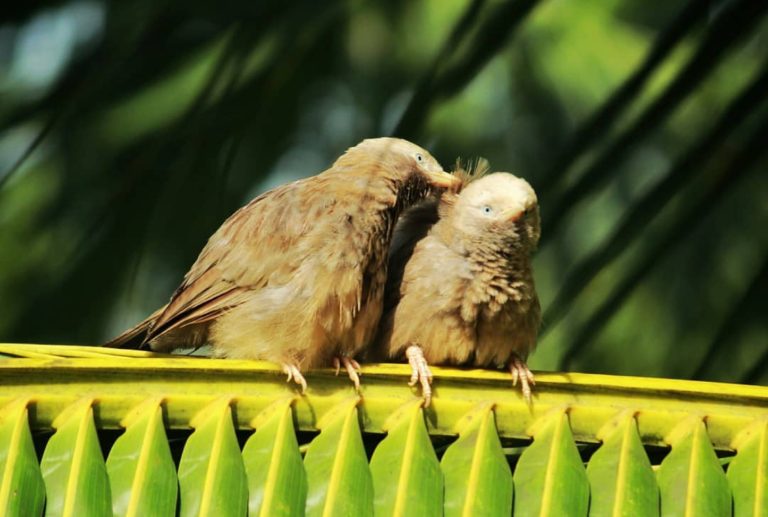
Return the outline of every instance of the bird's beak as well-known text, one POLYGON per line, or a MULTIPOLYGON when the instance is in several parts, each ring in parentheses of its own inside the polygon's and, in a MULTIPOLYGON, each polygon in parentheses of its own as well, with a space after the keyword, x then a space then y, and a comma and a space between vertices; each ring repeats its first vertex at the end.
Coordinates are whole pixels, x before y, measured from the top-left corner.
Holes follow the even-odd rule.
POLYGON ((435 187, 450 189, 457 188, 462 184, 462 180, 458 177, 442 171, 427 171, 425 174, 430 184, 435 187))
POLYGON ((510 209, 512 210, 504 211, 502 219, 507 221, 511 223, 515 223, 522 217, 526 210, 516 209, 510 209))

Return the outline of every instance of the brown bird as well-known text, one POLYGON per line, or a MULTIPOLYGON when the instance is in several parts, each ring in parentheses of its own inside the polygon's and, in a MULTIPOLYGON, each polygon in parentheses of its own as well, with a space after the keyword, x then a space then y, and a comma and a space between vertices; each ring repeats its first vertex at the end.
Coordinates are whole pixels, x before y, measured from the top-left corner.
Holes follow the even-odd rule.
POLYGON ((322 174, 281 186, 259 196, 228 218, 209 240, 168 304, 106 345, 114 347, 137 347, 145 344, 157 351, 197 347, 210 342, 215 356, 267 360, 281 364, 289 379, 307 389, 302 370, 332 364, 343 364, 353 382, 359 389, 358 364, 352 357, 372 339, 380 318, 387 270, 387 251, 399 213, 427 196, 434 187, 452 187, 461 181, 442 170, 438 162, 425 150, 405 140, 390 138, 367 139, 349 150, 322 174))
POLYGON ((390 271, 386 286, 385 307, 374 355, 388 359, 407 359, 413 369, 410 385, 421 384, 426 407, 430 404, 432 375, 428 365, 461 365, 510 367, 515 386, 519 379, 525 400, 529 403, 534 377, 524 361, 535 346, 540 320, 540 307, 534 284, 531 257, 540 237, 540 222, 536 193, 525 180, 503 172, 485 175, 480 170, 473 178, 464 173, 456 173, 465 179, 467 185, 460 193, 450 192, 428 199, 405 212, 398 222, 389 255, 390 271))

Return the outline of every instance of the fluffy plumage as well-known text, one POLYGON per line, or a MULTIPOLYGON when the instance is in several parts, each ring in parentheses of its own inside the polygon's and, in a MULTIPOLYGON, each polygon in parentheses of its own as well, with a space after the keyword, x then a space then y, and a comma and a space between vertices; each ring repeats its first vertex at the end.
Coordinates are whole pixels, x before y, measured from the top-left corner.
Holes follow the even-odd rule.
POLYGON ((344 153, 329 169, 316 176, 286 184, 257 197, 226 220, 208 242, 167 305, 110 342, 108 346, 137 346, 147 342, 153 350, 166 351, 211 343, 216 356, 259 359, 281 363, 289 378, 306 387, 301 371, 340 360, 357 386, 356 363, 350 358, 371 340, 380 318, 387 267, 387 251, 399 212, 425 197, 433 187, 451 187, 459 180, 444 172, 438 162, 423 149, 407 141, 391 138, 368 139, 344 153))
POLYGON ((528 401, 533 377, 525 364, 526 357, 535 348, 540 319, 540 307, 534 284, 531 257, 540 237, 540 220, 536 194, 526 181, 507 173, 493 173, 474 179, 464 175, 467 185, 460 193, 448 192, 427 200, 405 212, 397 224, 389 255, 390 273, 386 288, 384 313, 374 355, 388 359, 408 359, 413 369, 411 384, 421 383, 427 406, 431 396, 429 364, 510 367, 515 381, 521 380, 524 395, 528 401))

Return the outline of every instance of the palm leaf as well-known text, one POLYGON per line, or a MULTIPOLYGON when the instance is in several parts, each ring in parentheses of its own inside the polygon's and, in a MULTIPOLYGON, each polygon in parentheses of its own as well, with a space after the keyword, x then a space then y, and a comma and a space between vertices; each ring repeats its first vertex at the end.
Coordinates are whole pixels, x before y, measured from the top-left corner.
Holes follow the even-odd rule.
POLYGON ((249 499, 249 515, 264 516, 296 515, 304 512, 306 502, 307 480, 296 438, 290 399, 277 402, 257 418, 256 431, 246 442, 242 453, 248 479, 249 499))
POLYGON ((560 515, 583 516, 587 514, 589 499, 589 485, 586 473, 572 435, 567 416, 563 411, 555 410, 550 414, 544 416, 533 431, 534 442, 521 456, 514 474, 515 493, 514 514, 524 516, 555 516, 560 515))
POLYGON ((180 514, 184 516, 209 515, 244 515, 247 509, 248 493, 246 473, 233 425, 229 400, 221 399, 206 407, 191 421, 195 431, 187 440, 179 466, 178 473, 180 492, 180 514))
POLYGON ((370 467, 373 480, 375 514, 380 515, 404 516, 413 514, 429 516, 442 515, 443 478, 438 460, 432 448, 426 428, 420 401, 414 401, 392 416, 385 426, 388 432, 387 436, 378 446, 371 459, 370 467))
POLYGON ((468 414, 459 431, 459 438, 446 451, 441 461, 441 466, 445 481, 445 495, 444 510, 446 516, 499 515, 510 515, 512 511, 513 491, 512 474, 497 434, 493 413, 490 405, 482 405, 475 411, 468 414))
POLYGON ((600 434, 605 436, 602 445, 589 461, 587 472, 591 487, 592 498, 590 504, 590 516, 609 516, 613 517, 626 516, 659 516, 659 491, 651 465, 642 445, 634 418, 630 413, 624 413, 613 422, 609 423, 600 434))
POLYGON ((348 399, 328 411, 320 425, 321 431, 309 446, 305 459, 308 485, 306 511, 307 515, 327 516, 336 515, 372 515, 373 511, 372 499, 373 495, 372 483, 357 416, 357 399, 348 399))
POLYGON ((0 470, 2 474, 2 481, 0 485, 0 505, 3 515, 18 516, 33 514, 38 516, 42 513, 45 496, 45 487, 36 455, 28 422, 27 400, 20 400, 5 407, 0 414, 0 470))
POLYGON ((151 514, 160 516, 165 515, 175 515, 178 486, 176 471, 164 428, 160 400, 149 400, 126 418, 126 431, 113 445, 106 462, 107 471, 110 479, 113 508, 113 515, 131 517, 151 514))
POLYGON ((97 516, 110 514, 112 506, 109 482, 93 418, 92 400, 84 399, 67 408, 53 424, 58 429, 47 443, 40 465, 46 488, 46 515, 68 517, 81 516, 97 516))
POLYGON ((42 492, 31 442, 23 438, 25 426, 32 431, 34 444, 45 449, 40 465, 50 515, 138 514, 148 507, 153 514, 175 513, 178 476, 180 488, 179 514, 205 513, 254 514, 405 514, 411 511, 451 515, 508 514, 513 503, 516 515, 586 515, 588 510, 594 515, 655 515, 660 503, 665 512, 719 513, 730 508, 731 496, 739 513, 761 506, 766 485, 765 422, 768 417, 768 388, 704 382, 578 374, 538 373, 535 400, 529 407, 504 372, 434 368, 437 388, 431 409, 425 413, 406 382, 411 370, 407 365, 372 365, 363 367, 365 398, 351 397, 349 383, 329 370, 308 372, 308 393, 297 397, 294 387, 284 382, 278 367, 267 363, 172 356, 127 350, 41 345, 0 345, 0 402, 4 407, 0 435, 7 447, 4 486, 21 486, 23 508, 40 508, 42 492), (737 451, 726 473, 715 452, 737 451), (670 449, 654 477, 650 467, 661 459, 658 451, 670 449), (112 445, 108 434, 125 427, 126 431, 112 445), (581 455, 595 449, 586 469, 581 455), (451 443, 437 463, 447 437, 457 437, 451 443), (242 454, 238 434, 248 434, 242 454), (101 448, 109 449, 109 461, 104 465, 101 448), (176 475, 171 459, 181 453, 176 475), (39 430, 58 429, 50 439, 39 430))
POLYGON ((729 515, 731 510, 731 494, 726 477, 708 438, 703 422, 695 417, 683 423, 674 431, 674 435, 668 439, 672 446, 672 450, 662 463, 658 471, 658 479, 661 496, 661 509, 663 515, 710 515, 714 516, 729 515))

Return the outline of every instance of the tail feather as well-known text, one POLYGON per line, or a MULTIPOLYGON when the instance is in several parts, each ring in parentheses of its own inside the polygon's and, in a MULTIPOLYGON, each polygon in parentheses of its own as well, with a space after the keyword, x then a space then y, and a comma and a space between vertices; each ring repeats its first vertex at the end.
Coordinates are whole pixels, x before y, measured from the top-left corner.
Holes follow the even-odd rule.
POLYGON ((141 322, 125 331, 116 337, 107 342, 102 346, 113 348, 123 348, 136 349, 143 348, 147 340, 148 335, 155 321, 165 310, 165 305, 141 322))

